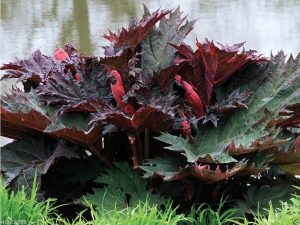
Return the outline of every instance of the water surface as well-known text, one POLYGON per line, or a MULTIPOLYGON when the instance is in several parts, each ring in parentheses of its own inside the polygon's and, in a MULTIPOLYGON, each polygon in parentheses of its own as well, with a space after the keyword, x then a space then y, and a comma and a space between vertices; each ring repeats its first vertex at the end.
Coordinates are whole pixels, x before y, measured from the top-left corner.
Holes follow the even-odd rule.
POLYGON ((300 49, 300 21, 299 17, 300 5, 300 0, 228 0, 185 0, 180 2, 172 0, 153 0, 149 1, 129 0, 67 0, 63 1, 53 0, 42 1, 38 0, 1 0, 1 63, 11 61, 15 56, 25 57, 31 52, 38 48, 45 54, 52 54, 53 49, 66 43, 71 43, 87 54, 95 54, 100 55, 104 51, 99 47, 106 42, 101 36, 109 28, 115 31, 122 26, 126 26, 131 16, 141 17, 143 8, 142 3, 146 4, 151 11, 161 8, 171 9, 176 7, 179 3, 183 12, 188 15, 189 20, 198 19, 195 28, 188 37, 187 42, 193 45, 196 37, 200 40, 207 38, 226 43, 234 43, 246 41, 246 48, 255 49, 264 54, 268 55, 272 49, 275 53, 282 48, 287 53, 297 53, 300 49))

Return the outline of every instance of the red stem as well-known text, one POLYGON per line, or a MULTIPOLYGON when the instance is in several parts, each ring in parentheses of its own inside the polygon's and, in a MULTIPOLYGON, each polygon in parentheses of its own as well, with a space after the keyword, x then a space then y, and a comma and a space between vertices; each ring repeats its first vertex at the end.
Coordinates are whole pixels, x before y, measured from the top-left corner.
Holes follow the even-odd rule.
POLYGON ((138 131, 136 135, 139 148, 139 150, 138 148, 140 158, 142 163, 144 163, 143 151, 142 142, 140 138, 138 131))
POLYGON ((133 169, 137 169, 138 167, 138 159, 136 147, 136 140, 135 136, 131 135, 128 136, 131 146, 132 150, 132 157, 133 165, 133 169))
POLYGON ((145 138, 144 143, 144 158, 146 158, 146 159, 150 157, 150 150, 149 135, 149 128, 145 128, 145 132, 144 134, 145 138))

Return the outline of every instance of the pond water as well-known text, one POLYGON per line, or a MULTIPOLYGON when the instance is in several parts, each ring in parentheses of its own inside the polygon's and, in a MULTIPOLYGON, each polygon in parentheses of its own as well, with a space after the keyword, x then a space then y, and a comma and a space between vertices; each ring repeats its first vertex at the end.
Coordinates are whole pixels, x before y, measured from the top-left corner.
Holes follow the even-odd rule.
MULTIPOLYGON (((274 53, 282 49, 287 53, 297 54, 300 50, 300 0, 186 0, 182 1, 162 0, 141 1, 137 0, 69 0, 62 1, 54 0, 1 0, 1 45, 0 64, 11 61, 16 57, 22 58, 27 56, 36 49, 40 49, 45 54, 53 54, 54 49, 67 43, 72 44, 87 55, 103 55, 103 50, 100 46, 108 43, 101 37, 108 28, 115 32, 119 27, 126 26, 132 16, 140 17, 143 12, 143 2, 152 11, 160 7, 164 9, 174 9, 179 3, 182 10, 189 20, 199 19, 186 41, 193 47, 196 37, 201 41, 206 37, 215 41, 230 44, 246 41, 246 49, 255 49, 268 57, 272 49, 274 53)), ((2 91, 6 91, 9 85, 2 85, 2 91)))
POLYGON ((288 53, 297 53, 300 49, 300 0, 294 0, 191 0, 178 1, 170 0, 153 0, 149 1, 129 0, 67 0, 63 1, 53 0, 42 1, 38 0, 1 0, 1 63, 11 61, 15 56, 25 57, 39 47, 44 54, 52 54, 54 48, 69 42, 88 55, 95 54, 99 55, 103 53, 101 46, 106 42, 101 36, 109 28, 115 31, 122 26, 126 26, 131 16, 141 17, 143 10, 142 2, 152 11, 160 7, 166 9, 176 8, 179 3, 182 11, 187 14, 189 20, 198 19, 195 27, 187 40, 189 44, 193 45, 196 37, 201 41, 206 37, 222 43, 236 43, 246 41, 246 47, 257 50, 261 53, 268 55, 272 49, 274 53, 281 49, 288 53))

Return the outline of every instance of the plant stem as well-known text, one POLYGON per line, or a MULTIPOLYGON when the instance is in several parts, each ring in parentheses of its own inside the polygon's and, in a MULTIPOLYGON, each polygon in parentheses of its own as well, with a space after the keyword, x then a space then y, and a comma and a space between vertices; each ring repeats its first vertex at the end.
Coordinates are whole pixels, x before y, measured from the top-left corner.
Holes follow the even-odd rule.
POLYGON ((130 145, 131 143, 132 153, 133 169, 137 169, 138 167, 137 151, 136 148, 136 140, 135 136, 131 135, 128 136, 129 139, 130 145))
POLYGON ((139 150, 140 161, 143 163, 144 162, 143 155, 143 151, 142 142, 138 132, 137 133, 136 135, 139 148, 138 150, 139 150))
POLYGON ((149 128, 145 128, 145 134, 144 132, 145 137, 144 144, 144 158, 146 159, 150 157, 150 148, 149 144, 150 146, 149 139, 149 128))

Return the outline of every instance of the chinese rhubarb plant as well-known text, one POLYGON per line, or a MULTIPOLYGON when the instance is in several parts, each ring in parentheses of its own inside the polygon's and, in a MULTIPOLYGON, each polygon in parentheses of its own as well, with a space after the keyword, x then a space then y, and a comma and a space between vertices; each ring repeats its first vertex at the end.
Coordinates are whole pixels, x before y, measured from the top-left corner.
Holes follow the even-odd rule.
POLYGON ((1 96, 1 135, 16 140, 1 148, 1 171, 5 184, 12 189, 29 184, 37 168, 40 192, 51 197, 58 193, 63 200, 84 203, 86 198, 97 206, 123 208, 137 205, 139 201, 147 201, 162 205, 168 196, 179 202, 215 201, 224 193, 233 199, 242 197, 248 186, 263 187, 283 184, 290 187, 299 181, 292 175, 300 175, 300 54, 295 59, 291 56, 287 61, 283 51, 267 59, 252 50, 244 50, 243 43, 232 45, 223 45, 206 39, 203 43, 197 40, 195 49, 182 42, 192 29, 196 21, 188 21, 179 8, 170 11, 160 10, 150 13, 146 7, 141 21, 132 19, 128 27, 114 33, 110 31, 103 36, 111 43, 105 47, 104 57, 83 56, 71 45, 56 49, 53 55, 45 56, 38 49, 27 58, 2 65, 4 72, 2 82, 14 78, 24 88, 13 86, 10 91, 1 96))

